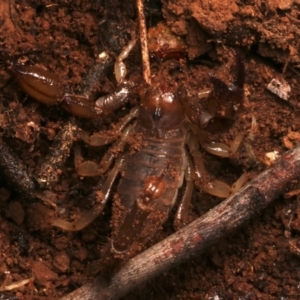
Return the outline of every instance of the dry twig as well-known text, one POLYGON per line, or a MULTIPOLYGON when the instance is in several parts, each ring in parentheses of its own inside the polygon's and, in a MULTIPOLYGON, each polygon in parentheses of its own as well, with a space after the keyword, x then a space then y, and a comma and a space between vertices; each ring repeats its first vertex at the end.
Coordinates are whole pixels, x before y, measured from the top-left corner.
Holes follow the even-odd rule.
POLYGON ((148 44, 147 37, 147 33, 144 10, 143 0, 137 0, 138 17, 139 23, 139 30, 141 49, 143 68, 143 76, 145 81, 149 84, 151 84, 151 80, 150 76, 151 76, 149 59, 148 44))
POLYGON ((30 278, 22 280, 20 280, 16 282, 12 283, 8 285, 0 286, 0 292, 5 291, 10 291, 16 289, 17 289, 24 286, 25 285, 34 281, 34 277, 30 277, 30 278))
POLYGON ((300 176, 300 145, 295 148, 284 155, 272 166, 258 176, 234 195, 229 198, 201 217, 164 240, 130 260, 123 268, 113 275, 109 284, 98 276, 93 282, 82 287, 61 299, 61 300, 67 300, 118 299, 123 296, 133 289, 158 275, 163 272, 196 255, 217 241, 222 237, 240 226, 246 222, 254 215, 259 213, 271 202, 284 192, 289 182, 300 176))

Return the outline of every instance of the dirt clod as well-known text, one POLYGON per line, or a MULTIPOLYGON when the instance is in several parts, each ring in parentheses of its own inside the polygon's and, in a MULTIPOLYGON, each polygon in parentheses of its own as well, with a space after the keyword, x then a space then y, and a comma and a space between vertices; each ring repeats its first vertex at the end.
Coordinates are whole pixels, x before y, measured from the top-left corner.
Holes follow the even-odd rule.
POLYGON ((47 267, 44 263, 40 262, 34 262, 32 265, 32 271, 35 277, 35 280, 39 283, 43 285, 44 285, 49 281, 56 279, 58 277, 57 273, 56 273, 47 267))
POLYGON ((12 202, 9 206, 8 213, 9 217, 18 225, 22 224, 25 216, 25 213, 22 205, 20 202, 16 201, 17 202, 12 202))
POLYGON ((70 259, 68 255, 64 252, 59 252, 54 258, 54 266, 59 272, 64 273, 69 269, 70 261, 70 259))

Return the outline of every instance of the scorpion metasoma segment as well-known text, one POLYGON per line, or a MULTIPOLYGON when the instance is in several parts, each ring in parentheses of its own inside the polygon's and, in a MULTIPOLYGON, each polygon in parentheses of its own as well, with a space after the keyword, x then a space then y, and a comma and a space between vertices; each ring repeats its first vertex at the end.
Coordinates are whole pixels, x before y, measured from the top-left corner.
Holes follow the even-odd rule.
MULTIPOLYGON (((194 185, 206 192, 219 197, 227 197, 245 182, 246 176, 242 175, 233 188, 220 181, 210 178, 207 174, 201 154, 198 149, 200 143, 208 152, 225 157, 236 151, 244 136, 239 134, 230 147, 220 143, 208 143, 206 139, 207 132, 215 130, 224 120, 226 124, 232 123, 235 114, 243 104, 244 65, 238 53, 233 51, 235 59, 235 79, 233 84, 228 87, 224 82, 212 75, 213 90, 205 93, 209 100, 205 111, 200 111, 199 100, 192 99, 181 89, 174 93, 158 76, 151 86, 143 82, 135 83, 125 81, 123 67, 117 67, 120 71, 117 92, 99 99, 95 104, 85 96, 64 95, 58 80, 52 75, 31 67, 20 67, 16 65, 12 68, 23 88, 33 97, 47 104, 61 102, 68 110, 81 117, 97 117, 121 107, 127 102, 130 95, 134 94, 140 97, 140 105, 132 109, 129 114, 119 121, 114 127, 113 131, 96 133, 92 135, 82 131, 81 138, 91 146, 100 146, 113 143, 99 164, 92 161, 84 161, 79 146, 75 147, 75 166, 79 176, 98 176, 106 174, 106 180, 99 190, 93 191, 91 197, 95 198, 95 207, 81 213, 73 223, 59 218, 52 224, 65 230, 77 231, 85 227, 101 214, 110 195, 114 183, 121 174, 117 193, 114 198, 112 224, 113 233, 106 250, 116 258, 126 259, 136 254, 164 223, 176 201, 179 188, 185 186, 175 217, 175 228, 185 225, 194 185)), ((119 64, 126 57, 135 43, 134 39, 119 57, 119 64)))

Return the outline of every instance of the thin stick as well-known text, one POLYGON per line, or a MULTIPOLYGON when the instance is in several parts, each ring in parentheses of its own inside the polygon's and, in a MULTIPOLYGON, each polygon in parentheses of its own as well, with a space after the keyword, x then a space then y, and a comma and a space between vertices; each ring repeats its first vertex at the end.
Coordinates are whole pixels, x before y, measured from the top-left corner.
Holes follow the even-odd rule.
POLYGON ((145 19, 144 8, 143 0, 137 0, 138 17, 139 21, 139 29, 140 39, 141 49, 143 68, 143 76, 145 81, 149 84, 151 84, 151 76, 149 58, 148 45, 147 36, 147 32, 145 19))
POLYGON ((271 167, 262 173, 256 178, 250 182, 237 193, 226 200, 204 215, 159 243, 130 260, 124 267, 114 274, 109 283, 98 277, 93 282, 82 287, 61 299, 66 300, 118 299, 126 294, 138 286, 146 282, 165 271, 200 253, 224 236, 239 227, 250 219, 254 215, 259 213, 271 202, 284 192, 287 187, 289 182, 300 176, 300 145, 295 148, 284 155, 271 167))

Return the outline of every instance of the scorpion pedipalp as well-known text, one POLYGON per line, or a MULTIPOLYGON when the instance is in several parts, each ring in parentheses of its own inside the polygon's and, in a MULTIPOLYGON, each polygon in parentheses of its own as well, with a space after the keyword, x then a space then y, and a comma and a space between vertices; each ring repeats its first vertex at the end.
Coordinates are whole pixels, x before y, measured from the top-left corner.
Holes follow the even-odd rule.
POLYGON ((11 69, 14 74, 16 79, 25 92, 33 98, 38 101, 48 105, 55 105, 61 103, 66 110, 77 116, 87 118, 91 118, 102 112, 94 108, 93 102, 88 98, 84 96, 73 95, 64 93, 64 89, 58 77, 54 74, 40 67, 34 66, 24 65, 17 63, 13 63, 11 69))
POLYGON ((15 77, 19 84, 24 90, 26 93, 36 100, 48 105, 55 105, 62 96, 64 92, 63 88, 58 77, 54 74, 42 68, 35 66, 31 66, 25 65, 18 63, 12 63, 11 69, 15 77))
POLYGON ((206 101, 207 105, 206 110, 200 115, 199 120, 200 127, 210 132, 218 131, 229 127, 234 121, 236 113, 242 108, 243 104, 243 96, 244 94, 243 89, 245 78, 245 69, 244 65, 242 61, 241 55, 237 50, 231 49, 234 56, 235 63, 233 68, 234 70, 234 80, 233 84, 228 85, 220 79, 214 75, 210 75, 210 80, 213 86, 213 88, 206 101))

